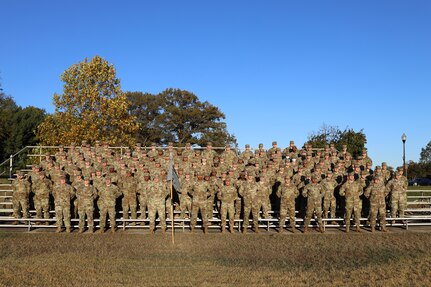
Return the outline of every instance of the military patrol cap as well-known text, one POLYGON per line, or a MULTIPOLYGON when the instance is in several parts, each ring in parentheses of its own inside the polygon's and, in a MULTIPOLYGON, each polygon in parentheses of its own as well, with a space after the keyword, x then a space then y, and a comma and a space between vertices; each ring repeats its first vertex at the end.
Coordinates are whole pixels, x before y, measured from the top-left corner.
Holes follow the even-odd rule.
POLYGON ((66 180, 66 177, 63 175, 62 175, 58 178, 61 180, 66 180))
POLYGON ((17 176, 24 176, 24 172, 20 171, 17 173, 17 176))
POLYGON ((327 174, 327 175, 331 174, 332 176, 333 172, 332 171, 328 171, 327 174))
POLYGON ((273 145, 277 145, 277 141, 273 141, 272 144, 273 145))
POLYGON ((397 167, 397 171, 403 171, 403 168, 401 167, 397 167))
POLYGON ((357 160, 363 160, 363 157, 362 156, 358 156, 357 160))
POLYGON ((39 177, 43 177, 41 176, 46 177, 46 174, 44 172, 40 172, 39 175, 39 177))
POLYGON ((208 142, 207 145, 208 146, 212 146, 212 142, 208 142))
POLYGON ((152 146, 156 146, 157 145, 154 141, 151 145, 152 146))
POLYGON ((382 162, 382 166, 387 166, 387 163, 386 162, 382 162))
POLYGON ((138 147, 141 147, 142 145, 142 144, 138 142, 139 143, 136 143, 137 148, 138 147))
POLYGON ((186 145, 187 146, 191 146, 191 143, 187 142, 186 145))
POLYGON ((291 139, 290 144, 294 144, 294 141, 292 140, 291 139))
POLYGON ((261 142, 259 145, 259 148, 264 146, 263 145, 261 142))
POLYGON ((173 142, 169 142, 168 145, 169 146, 173 146, 173 142))
POLYGON ((246 143, 245 148, 250 148, 250 146, 251 145, 247 144, 246 143))
POLYGON ((95 144, 99 145, 101 143, 99 142, 101 141, 97 140, 96 139, 95 144))

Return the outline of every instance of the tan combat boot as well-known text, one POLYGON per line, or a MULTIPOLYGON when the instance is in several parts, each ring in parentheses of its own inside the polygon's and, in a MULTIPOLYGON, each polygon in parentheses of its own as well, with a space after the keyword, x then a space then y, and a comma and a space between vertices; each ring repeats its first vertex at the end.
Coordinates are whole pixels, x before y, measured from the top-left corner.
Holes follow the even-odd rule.
POLYGON ((320 233, 324 233, 324 231, 323 226, 319 226, 319 231, 320 233))
POLYGON ((206 225, 204 228, 204 234, 207 234, 208 232, 208 228, 206 225))
POLYGON ((66 227, 66 233, 70 233, 71 232, 71 228, 70 227, 66 227))
POLYGON ((282 227, 280 227, 278 231, 278 233, 283 233, 283 231, 284 231, 282 227))
POLYGON ((61 227, 57 227, 56 229, 56 233, 60 233, 62 230, 62 228, 61 227))
POLYGON ((294 226, 292 226, 292 233, 295 233, 296 231, 296 227, 294 226))
POLYGON ((360 234, 361 231, 359 226, 356 226, 356 232, 359 232, 360 234))
POLYGON ((116 228, 113 226, 114 227, 111 227, 110 231, 111 229, 111 233, 115 233, 116 232, 116 228))
POLYGON ((103 233, 105 232, 105 228, 103 227, 101 227, 98 232, 102 234, 103 233))
POLYGON ((93 226, 89 226, 88 231, 89 233, 93 233, 94 231, 94 227, 93 226))
POLYGON ((84 231, 85 230, 81 227, 79 227, 78 233, 83 233, 84 231))
POLYGON ((195 229, 194 225, 193 227, 192 225, 190 230, 192 234, 193 232, 194 234, 195 229))
POLYGON ((373 225, 371 228, 371 233, 374 233, 375 231, 375 227, 373 225))
POLYGON ((350 231, 350 227, 348 224, 346 227, 346 233, 349 233, 350 231))
POLYGON ((234 233, 234 226, 230 226, 229 231, 230 229, 230 233, 234 233))
POLYGON ((305 226, 303 232, 303 233, 307 233, 308 231, 308 226, 305 226))

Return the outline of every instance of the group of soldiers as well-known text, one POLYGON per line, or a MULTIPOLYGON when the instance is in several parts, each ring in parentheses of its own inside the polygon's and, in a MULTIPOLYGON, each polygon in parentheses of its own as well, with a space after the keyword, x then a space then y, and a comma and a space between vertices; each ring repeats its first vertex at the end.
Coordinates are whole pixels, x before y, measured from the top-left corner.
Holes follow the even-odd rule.
POLYGON ((79 232, 84 232, 86 218, 89 232, 94 232, 94 216, 98 214, 100 221, 100 232, 104 232, 108 216, 112 233, 116 230, 115 221, 121 204, 123 219, 136 219, 140 209, 140 219, 149 219, 150 233, 155 231, 157 214, 162 231, 166 230, 166 213, 171 207, 178 211, 177 215, 182 218, 190 217, 190 229, 194 232, 199 214, 204 232, 208 231, 209 221, 218 216, 222 233, 229 227, 229 232, 234 232, 234 226, 242 219, 242 231, 247 232, 251 215, 254 231, 259 232, 259 217, 268 219, 279 215, 278 232, 284 232, 287 216, 292 233, 296 231, 296 215, 304 216, 303 233, 307 232, 312 218, 316 218, 318 231, 324 232, 322 218, 335 220, 337 216, 344 217, 345 230, 349 233, 352 217, 356 226, 356 231, 360 232, 360 217, 368 217, 371 231, 375 231, 377 217, 382 231, 386 231, 386 209, 390 208, 391 218, 404 217, 407 200, 406 193, 407 181, 401 168, 392 173, 385 162, 372 169, 372 161, 364 148, 362 155, 353 159, 345 144, 340 152, 331 144, 322 149, 314 149, 307 143, 299 150, 293 141, 283 151, 274 141, 267 151, 261 143, 254 151, 248 144, 241 153, 228 146, 216 151, 210 142, 204 149, 194 149, 189 143, 183 148, 175 148, 172 143, 162 149, 153 143, 150 148, 144 148, 139 144, 122 152, 116 152, 105 143, 96 142, 94 148, 84 141, 78 147, 74 143, 67 149, 61 146, 55 154, 49 154, 26 175, 20 171, 13 183, 13 209, 15 218, 28 217, 30 198, 36 210, 36 218, 50 218, 49 211, 54 205, 57 231, 61 232, 64 226, 67 232, 71 232, 71 216, 79 217, 79 232), (180 185, 172 195, 167 173, 172 164, 178 176, 180 185))

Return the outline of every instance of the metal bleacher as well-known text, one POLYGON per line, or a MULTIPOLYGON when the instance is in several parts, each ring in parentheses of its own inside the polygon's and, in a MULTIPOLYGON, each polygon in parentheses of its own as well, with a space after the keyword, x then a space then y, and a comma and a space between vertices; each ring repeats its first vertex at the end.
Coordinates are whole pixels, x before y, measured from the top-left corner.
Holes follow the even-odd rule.
MULTIPOLYGON (((12 189, 11 184, 14 179, 14 173, 17 169, 14 164, 15 159, 19 156, 25 155, 28 160, 24 166, 21 165, 20 170, 29 171, 30 163, 32 159, 39 163, 44 153, 43 151, 49 149, 55 149, 58 147, 41 147, 26 147, 11 157, 0 165, 0 176, 3 176, 0 186, 0 229, 5 228, 20 228, 30 230, 41 228, 51 228, 55 227, 55 212, 50 210, 51 218, 45 219, 35 218, 35 210, 30 209, 30 218, 17 220, 13 218, 12 197, 12 189)), ((408 202, 406 212, 404 218, 391 218, 389 210, 387 213, 387 226, 400 227, 407 229, 413 226, 431 226, 431 189, 425 190, 416 189, 407 191, 408 202), (394 224, 391 220, 395 220, 394 224)), ((119 228, 126 229, 149 229, 149 219, 124 219, 121 211, 117 211, 117 216, 116 223, 119 228)), ((259 227, 268 230, 278 228, 278 212, 273 211, 270 218, 259 218, 259 227)), ((188 218, 184 219, 180 218, 179 211, 174 211, 173 228, 184 231, 189 228, 190 222, 188 218)), ((344 226, 344 221, 341 217, 334 220, 328 219, 323 219, 324 224, 324 228, 340 228, 344 226), (334 221, 338 224, 330 224, 334 221)), ((211 224, 210 229, 220 229, 220 221, 217 211, 214 209, 214 217, 209 220, 211 224)), ((297 217, 295 223, 296 227, 303 227, 303 218, 297 217)), ((239 219, 235 221, 235 228, 240 230, 243 222, 239 219)), ((172 228, 172 223, 168 212, 166 222, 168 228, 172 228)), ((361 226, 367 227, 368 218, 361 218, 361 226)), ((72 227, 78 227, 78 219, 72 219, 72 227)), ((95 227, 98 227, 99 219, 95 218, 95 227)), ((117 147, 122 154, 124 147, 117 147)), ((315 220, 311 220, 311 226, 315 226, 315 220)), ((138 211, 138 218, 141 212, 138 211)))

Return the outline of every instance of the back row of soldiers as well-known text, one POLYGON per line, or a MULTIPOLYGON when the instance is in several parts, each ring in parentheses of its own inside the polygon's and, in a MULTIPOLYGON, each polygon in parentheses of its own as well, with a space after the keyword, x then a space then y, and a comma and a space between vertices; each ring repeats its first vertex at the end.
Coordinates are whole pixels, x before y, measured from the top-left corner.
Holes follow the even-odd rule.
POLYGON ((181 188, 174 196, 175 208, 181 212, 181 217, 191 216, 191 231, 195 228, 199 211, 201 215, 204 232, 208 229, 209 221, 214 215, 214 208, 220 211, 221 231, 225 232, 227 215, 229 215, 229 228, 232 233, 235 219, 243 218, 243 232, 247 231, 251 212, 255 232, 259 232, 258 225, 259 212, 265 219, 270 217, 269 210, 280 210, 279 232, 283 230, 288 214, 291 228, 295 232, 295 212, 305 209, 304 232, 307 232, 312 216, 316 215, 319 230, 323 232, 322 217, 335 219, 337 211, 345 215, 346 232, 350 230, 350 219, 353 212, 357 231, 359 231, 359 219, 363 210, 362 205, 370 205, 369 210, 364 210, 365 216, 369 216, 370 224, 373 232, 376 225, 376 217, 379 212, 383 232, 385 230, 386 200, 390 193, 391 217, 404 216, 407 181, 400 169, 392 175, 385 163, 371 170, 372 162, 364 148, 362 155, 353 160, 345 145, 340 153, 331 145, 322 150, 314 150, 307 144, 299 151, 292 140, 289 146, 282 151, 274 141, 270 149, 265 150, 262 144, 254 151, 247 145, 242 153, 238 154, 228 145, 221 153, 215 152, 210 142, 204 150, 193 149, 189 143, 184 149, 177 149, 170 143, 166 149, 157 148, 154 143, 148 151, 137 144, 133 150, 126 150, 124 155, 116 153, 106 144, 92 147, 85 143, 78 147, 73 144, 67 151, 62 147, 53 155, 48 154, 39 166, 35 166, 26 178, 21 172, 13 184, 14 192, 13 201, 15 217, 28 216, 29 197, 32 191, 37 218, 49 218, 50 194, 54 199, 58 233, 62 230, 63 220, 66 231, 70 232, 71 206, 74 214, 79 215, 79 231, 83 233, 85 220, 87 216, 89 232, 94 230, 93 216, 96 202, 100 216, 100 232, 105 230, 107 215, 110 219, 111 230, 115 232, 116 202, 121 197, 123 217, 137 219, 138 200, 142 219, 146 218, 147 209, 150 222, 150 230, 154 232, 156 214, 159 214, 162 231, 166 228, 165 218, 166 210, 171 203, 167 174, 171 156, 180 180, 181 188))

